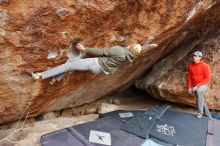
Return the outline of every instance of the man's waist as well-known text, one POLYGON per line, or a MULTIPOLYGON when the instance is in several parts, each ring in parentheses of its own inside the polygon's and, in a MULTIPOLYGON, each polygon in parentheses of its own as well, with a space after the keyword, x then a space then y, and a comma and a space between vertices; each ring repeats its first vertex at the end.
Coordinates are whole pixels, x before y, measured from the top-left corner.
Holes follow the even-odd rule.
POLYGON ((201 81, 194 81, 193 80, 192 85, 196 86, 197 85, 201 85, 201 83, 204 84, 208 84, 209 81, 203 81, 205 80, 201 81))
POLYGON ((106 71, 105 71, 103 66, 99 59, 97 58, 96 60, 99 67, 102 71, 103 72, 108 75, 110 73, 106 71))

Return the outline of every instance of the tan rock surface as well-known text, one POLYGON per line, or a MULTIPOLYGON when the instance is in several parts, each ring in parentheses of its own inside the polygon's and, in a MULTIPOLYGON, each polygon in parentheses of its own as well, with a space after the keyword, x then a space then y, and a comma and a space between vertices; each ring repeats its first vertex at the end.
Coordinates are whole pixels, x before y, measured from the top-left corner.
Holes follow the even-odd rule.
POLYGON ((205 0, 200 3, 195 15, 188 15, 196 4, 196 0, 185 0, 181 1, 177 0, 139 1, 135 0, 127 1, 100 0, 86 1, 76 0, 78 1, 66 0, 59 1, 39 0, 34 0, 30 1, 26 0, 3 0, 0 4, 0 66, 1 70, 0 75, 0 123, 14 120, 26 115, 27 113, 32 116, 69 107, 75 107, 82 104, 91 102, 107 94, 122 88, 124 89, 131 85, 135 79, 142 75, 159 59, 163 56, 171 52, 179 45, 188 41, 192 41, 194 38, 203 36, 215 30, 217 24, 216 15, 219 2, 215 1, 205 0), (107 76, 103 74, 96 76, 87 72, 80 72, 68 73, 62 81, 52 86, 49 85, 48 80, 34 82, 24 73, 29 70, 43 70, 62 63, 66 60, 66 49, 69 45, 69 41, 74 37, 82 37, 87 47, 105 47, 118 44, 125 45, 135 42, 144 43, 150 36, 156 37, 156 42, 160 45, 156 48, 147 50, 136 60, 131 64, 125 63, 115 75, 107 76), (57 50, 58 54, 56 58, 48 60, 47 56, 50 50, 57 50))

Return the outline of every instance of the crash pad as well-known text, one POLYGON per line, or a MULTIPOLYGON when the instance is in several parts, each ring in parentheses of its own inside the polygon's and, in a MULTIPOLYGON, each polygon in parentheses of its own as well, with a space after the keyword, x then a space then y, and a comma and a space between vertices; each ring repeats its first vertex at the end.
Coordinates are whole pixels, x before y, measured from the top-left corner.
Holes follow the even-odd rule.
POLYGON ((172 110, 167 110, 164 114, 155 124, 150 133, 150 137, 152 137, 172 144, 179 145, 201 146, 205 146, 206 144, 206 137, 208 126, 208 118, 204 117, 200 119, 196 118, 195 115, 189 113, 176 111, 172 110))

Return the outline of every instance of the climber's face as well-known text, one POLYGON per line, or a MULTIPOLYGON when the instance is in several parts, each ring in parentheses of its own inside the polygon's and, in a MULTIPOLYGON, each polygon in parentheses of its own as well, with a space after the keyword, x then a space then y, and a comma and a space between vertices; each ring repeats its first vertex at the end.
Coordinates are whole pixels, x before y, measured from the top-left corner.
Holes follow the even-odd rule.
POLYGON ((201 61, 202 57, 197 55, 193 55, 193 59, 194 63, 199 63, 201 61))

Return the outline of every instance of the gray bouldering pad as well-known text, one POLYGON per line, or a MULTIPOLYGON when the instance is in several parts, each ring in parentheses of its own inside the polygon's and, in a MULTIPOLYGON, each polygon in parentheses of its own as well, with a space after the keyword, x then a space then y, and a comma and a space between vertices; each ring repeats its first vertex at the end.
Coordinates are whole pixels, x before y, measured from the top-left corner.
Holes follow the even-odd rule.
POLYGON ((148 138, 149 136, 149 134, 154 125, 156 121, 156 115, 148 114, 140 114, 138 115, 137 115, 125 123, 121 128, 121 129, 125 131, 133 134, 143 138, 148 138))
POLYGON ((207 137, 206 146, 216 146, 220 145, 220 122, 219 120, 213 119, 214 120, 209 120, 208 125, 208 132, 207 137))
POLYGON ((172 144, 179 145, 201 146, 205 146, 206 144, 206 137, 208 126, 208 118, 204 117, 200 119, 197 119, 193 114, 182 112, 175 111, 171 110, 167 110, 161 118, 162 119, 158 120, 152 129, 150 133, 150 137, 152 137, 172 144))

